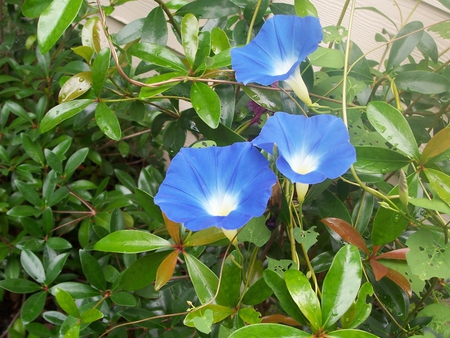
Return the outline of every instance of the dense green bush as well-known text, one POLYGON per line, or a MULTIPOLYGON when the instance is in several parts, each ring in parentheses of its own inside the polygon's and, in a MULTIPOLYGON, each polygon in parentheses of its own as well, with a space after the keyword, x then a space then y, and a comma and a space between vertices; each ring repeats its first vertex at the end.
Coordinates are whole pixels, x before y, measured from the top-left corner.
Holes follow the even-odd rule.
MULTIPOLYGON (((450 100, 450 67, 429 32, 448 38, 449 20, 427 28, 417 21, 408 22, 396 32, 382 32, 376 37, 386 52, 381 60, 370 60, 351 39, 352 32, 339 25, 326 27, 322 46, 300 65, 313 104, 305 104, 281 81, 269 86, 237 83, 229 50, 254 38, 270 15, 318 16, 309 0, 295 0, 295 6, 263 0, 231 0, 157 1, 158 7, 110 36, 104 19, 126 0, 111 2, 110 6, 97 7, 97 3, 80 0, 1 0, 0 55, 0 329, 11 337, 319 337, 449 337, 450 248, 447 240, 450 209, 450 130, 447 126, 450 100), (344 121, 356 152, 356 163, 340 178, 310 185, 304 200, 294 184, 276 169, 275 157, 263 151, 278 179, 264 215, 251 219, 232 239, 215 226, 194 232, 168 218, 153 201, 170 163, 183 147, 220 147, 255 139, 274 111, 306 116, 337 116, 344 121), (166 47, 169 29, 183 46, 183 56, 166 47), (420 61, 410 55, 415 49, 421 52, 420 61)), ((347 1, 342 8, 354 13, 356 1, 347 1)))

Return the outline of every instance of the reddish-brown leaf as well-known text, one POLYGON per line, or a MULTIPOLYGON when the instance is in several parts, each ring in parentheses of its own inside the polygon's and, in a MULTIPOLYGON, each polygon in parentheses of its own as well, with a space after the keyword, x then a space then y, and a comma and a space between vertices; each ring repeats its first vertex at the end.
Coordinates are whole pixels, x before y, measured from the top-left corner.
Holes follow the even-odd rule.
POLYGON ((174 240, 175 244, 180 245, 181 245, 180 232, 180 226, 179 224, 172 221, 166 217, 165 213, 161 213, 163 214, 164 222, 168 232, 169 232, 170 237, 174 240))
POLYGON ((370 254, 366 244, 363 238, 359 232, 351 225, 347 222, 341 219, 335 218, 325 218, 321 220, 321 221, 340 236, 341 236, 343 240, 358 247, 361 250, 365 252, 368 257, 370 254))
POLYGON ((385 275, 394 282, 401 288, 405 291, 409 297, 412 297, 412 288, 408 280, 400 273, 392 269, 388 268, 388 273, 385 275))
POLYGON ((378 281, 382 278, 387 275, 388 271, 388 268, 382 264, 373 259, 370 259, 370 264, 374 273, 376 281, 378 281))
POLYGON ((375 257, 375 259, 389 259, 402 260, 406 260, 406 255, 409 250, 409 248, 404 248, 400 249, 394 250, 384 253, 383 253, 375 257))
POLYGON ((382 246, 377 246, 379 245, 375 246, 375 244, 372 248, 372 256, 376 255, 376 254, 382 246))
POLYGON ((157 270, 155 284, 154 288, 157 291, 169 281, 173 274, 175 269, 178 256, 180 250, 176 250, 171 253, 162 261, 157 270))

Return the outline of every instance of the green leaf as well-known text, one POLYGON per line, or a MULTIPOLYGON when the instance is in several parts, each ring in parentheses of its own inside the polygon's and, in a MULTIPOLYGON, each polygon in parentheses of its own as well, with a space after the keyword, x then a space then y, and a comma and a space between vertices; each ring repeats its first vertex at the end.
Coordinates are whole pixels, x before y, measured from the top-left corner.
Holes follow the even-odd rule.
POLYGON ((223 85, 219 85, 214 88, 219 97, 221 105, 221 115, 220 119, 222 124, 227 127, 231 129, 235 112, 236 99, 234 86, 225 84, 223 85))
POLYGON ((27 155, 34 161, 42 166, 45 164, 44 155, 43 151, 38 142, 33 142, 27 134, 23 133, 19 136, 21 136, 22 145, 27 155))
POLYGON ((254 101, 259 105, 269 110, 274 111, 283 111, 283 106, 280 93, 277 89, 277 91, 266 89, 246 87, 244 85, 242 88, 245 93, 254 101))
POLYGON ((423 280, 427 280, 433 277, 442 278, 446 279, 450 277, 450 244, 445 244, 445 238, 443 234, 438 234, 429 230, 422 229, 412 234, 405 243, 410 249, 406 256, 408 265, 410 266, 412 272, 417 275, 423 280))
POLYGON ((351 329, 344 329, 336 331, 328 332, 327 335, 328 338, 378 338, 378 336, 374 335, 374 334, 359 330, 351 329))
POLYGON ((76 115, 92 103, 94 101, 87 99, 81 99, 79 100, 74 100, 69 102, 65 102, 52 108, 48 112, 44 117, 41 122, 40 127, 40 132, 44 133, 52 129, 62 122, 76 115))
POLYGON ((222 230, 216 227, 211 227, 196 232, 191 236, 189 236, 185 243, 186 246, 201 246, 209 244, 216 242, 225 238, 225 236, 222 230))
POLYGON ((53 0, 25 0, 22 6, 22 14, 27 17, 30 18, 38 18, 41 14, 49 5, 52 1, 53 0))
POLYGON ((108 46, 99 52, 94 61, 92 67, 92 87, 96 95, 99 96, 103 88, 104 84, 106 78, 110 63, 111 52, 108 46))
POLYGON ((262 247, 270 239, 271 233, 268 229, 265 224, 266 220, 264 215, 253 218, 246 224, 238 234, 237 238, 239 243, 247 242, 255 244, 258 247, 262 247))
POLYGON ((30 296, 23 304, 21 310, 21 318, 25 325, 35 320, 42 312, 44 308, 46 301, 47 296, 47 292, 41 291, 30 296))
POLYGON ((96 250, 108 252, 131 253, 136 253, 149 251, 171 246, 169 241, 147 232, 135 230, 123 230, 121 231, 117 231, 110 234, 103 238, 94 245, 94 249, 96 250))
POLYGON ((102 24, 99 17, 95 16, 87 19, 82 29, 81 35, 82 45, 89 47, 96 51, 98 54, 101 50, 101 41, 102 32, 101 34, 102 28, 102 24))
POLYGON ((214 27, 211 31, 211 48, 214 54, 217 54, 230 48, 230 43, 228 37, 224 31, 219 27, 214 27))
POLYGON ((356 146, 356 155, 357 161, 354 163, 354 167, 358 174, 384 174, 395 171, 409 164, 409 158, 395 151, 385 148, 381 148, 369 146, 356 146))
POLYGON ((219 295, 224 298, 228 302, 225 304, 220 304, 229 306, 233 308, 237 305, 240 298, 241 285, 243 272, 242 269, 242 256, 235 251, 234 251, 226 257, 222 272, 222 278, 220 286, 219 295))
POLYGON ((198 115, 210 128, 215 129, 218 127, 220 119, 221 110, 220 100, 216 92, 212 89, 206 84, 201 82, 196 82, 192 85, 190 93, 191 101, 194 108, 198 115))
POLYGON ((103 313, 97 309, 93 308, 94 309, 89 309, 81 314, 80 319, 81 319, 81 323, 86 324, 88 324, 100 319, 104 317, 103 313))
POLYGON ((104 103, 100 102, 97 106, 95 110, 95 116, 96 122, 101 131, 107 136, 113 140, 118 141, 121 139, 121 131, 120 124, 114 112, 104 103))
MULTIPOLYGON (((63 338, 77 338, 79 337, 80 329, 80 324, 77 323, 78 320, 75 317, 72 323, 72 320, 68 325, 69 329, 65 332, 63 338)), ((69 318, 71 318, 70 316, 69 318)))
POLYGON ((212 140, 216 142, 217 146, 223 146, 230 145, 236 142, 244 142, 246 141, 243 137, 227 127, 220 123, 216 129, 211 128, 198 117, 194 117, 194 121, 201 134, 203 134, 206 139, 212 140))
POLYGON ((324 190, 322 194, 317 197, 316 199, 320 214, 321 218, 333 217, 338 218, 344 220, 349 223, 351 223, 351 217, 348 210, 338 197, 328 190, 324 190))
POLYGON ((235 5, 229 0, 217 0, 213 1, 207 0, 196 0, 191 3, 185 5, 178 10, 175 14, 178 16, 183 16, 188 13, 191 13, 198 17, 204 19, 221 18, 238 12, 239 8, 235 5))
POLYGON ((198 42, 199 24, 197 18, 191 13, 187 13, 183 18, 181 22, 181 34, 183 50, 184 50, 186 58, 191 68, 193 68, 198 47, 198 42))
POLYGON ((384 102, 375 102, 373 101, 368 104, 366 113, 371 124, 383 137, 387 141, 410 158, 419 159, 419 151, 413 134, 406 120, 399 110, 384 102))
POLYGON ((61 272, 70 253, 64 253, 59 255, 58 255, 51 260, 46 268, 46 277, 45 284, 49 285, 53 282, 60 273, 61 272))
POLYGON ((450 22, 448 21, 444 21, 446 22, 441 22, 432 26, 429 30, 438 34, 444 39, 450 39, 450 22))
MULTIPOLYGON (((173 87, 181 82, 181 80, 179 81, 172 82, 155 86, 148 86, 142 87, 139 93, 139 98, 144 99, 152 97, 169 89, 173 87)), ((157 83, 169 80, 186 75, 185 71, 183 72, 178 71, 174 72, 170 72, 154 76, 148 79, 145 83, 150 85, 151 84, 157 83)))
POLYGON ((234 311, 233 308, 223 306, 215 304, 210 304, 197 310, 190 311, 184 320, 184 325, 191 327, 195 327, 201 331, 205 333, 210 332, 211 325, 215 323, 220 322, 231 315, 234 311))
POLYGON ((78 299, 82 299, 100 296, 101 294, 99 291, 86 284, 75 282, 64 282, 56 285, 51 289, 51 293, 54 294, 54 290, 58 288, 63 290, 69 293, 73 298, 78 299))
POLYGON ((358 298, 356 301, 343 316, 341 319, 342 327, 345 329, 352 329, 357 327, 363 323, 369 316, 371 312, 372 308, 372 302, 366 303, 366 298, 373 295, 373 288, 370 282, 365 282, 361 287, 358 294, 358 298))
POLYGON ((241 302, 247 305, 256 305, 261 303, 270 297, 273 293, 272 289, 268 286, 264 278, 260 278, 248 288, 241 302))
POLYGON ((423 24, 418 21, 414 21, 406 24, 399 32, 396 36, 391 48, 388 59, 386 68, 390 70, 400 65, 400 63, 408 57, 421 41, 423 34, 423 24))
POLYGON ((74 300, 70 294, 66 291, 57 287, 53 290, 53 293, 55 297, 58 304, 65 312, 74 317, 78 317, 79 313, 77 305, 76 305, 74 300))
MULTIPOLYGON (((338 69, 343 68, 344 64, 344 55, 342 51, 336 49, 332 49, 321 47, 319 47, 315 52, 311 53, 308 57, 309 61, 312 66, 332 68, 338 69)), ((309 1, 307 0, 301 0, 304 1, 309 1)))
POLYGON ((35 292, 40 290, 41 288, 42 287, 34 282, 23 279, 17 278, 11 278, 9 279, 1 280, 0 283, 0 287, 14 293, 23 294, 35 292))
MULTIPOLYGON (((431 322, 427 324, 427 327, 431 329, 440 336, 447 338, 448 336, 448 330, 450 322, 449 323, 450 313, 450 307, 445 302, 439 303, 429 304, 417 314, 417 318, 428 317, 432 318, 431 322)), ((436 335, 432 334, 433 337, 436 337, 436 335)))
POLYGON ((228 338, 279 338, 290 338, 307 337, 311 337, 311 333, 308 333, 295 328, 284 325, 278 324, 259 324, 255 325, 251 325, 243 327, 233 332, 228 338))
POLYGON ((365 234, 364 233, 371 219, 374 205, 374 196, 366 192, 362 192, 361 196, 354 208, 352 214, 352 223, 357 231, 361 234, 365 234))
POLYGON ((131 46, 126 52, 131 55, 156 65, 178 71, 186 71, 186 67, 178 57, 172 52, 168 49, 162 46, 152 43, 146 42, 148 43, 137 43, 131 46))
POLYGON ((41 200, 35 189, 30 186, 29 184, 19 181, 15 180, 14 183, 24 198, 33 205, 37 207, 41 207, 41 200))
POLYGON ((40 284, 44 283, 46 278, 45 274, 45 270, 39 258, 32 252, 24 249, 21 253, 20 258, 22 266, 27 273, 35 280, 40 284))
POLYGON ((161 223, 163 223, 163 219, 161 211, 159 207, 155 204, 152 196, 146 192, 140 189, 136 188, 134 191, 137 198, 140 204, 149 215, 153 218, 161 223))
POLYGON ((79 11, 84 0, 60 0, 51 2, 48 7, 44 10, 40 16, 37 28, 37 32, 39 47, 42 54, 46 54, 62 35, 75 18, 79 11))
POLYGON ((67 161, 65 168, 64 173, 65 178, 68 179, 75 171, 84 161, 89 151, 89 148, 81 148, 72 154, 67 161))
POLYGON ((428 168, 424 171, 430 183, 431 187, 435 190, 439 197, 449 205, 450 205, 450 176, 444 173, 434 169, 428 168))
POLYGON ((132 294, 125 292, 117 292, 119 293, 115 293, 111 294, 110 299, 116 304, 120 306, 135 307, 137 303, 135 298, 132 294))
POLYGON ((68 79, 64 84, 61 89, 58 96, 58 102, 62 103, 71 101, 79 97, 85 93, 91 88, 92 84, 92 71, 86 71, 77 74, 68 79))
POLYGON ((157 270, 160 264, 163 260, 170 252, 159 252, 145 255, 134 262, 125 270, 122 276, 119 284, 122 289, 129 291, 133 291, 141 289, 149 285, 155 281, 157 270))
POLYGON ((306 230, 298 228, 294 228, 294 237, 297 243, 302 244, 304 245, 305 251, 308 251, 310 247, 314 245, 317 241, 318 234, 314 229, 317 227, 313 226, 312 227, 306 230))
POLYGON ((167 25, 163 10, 161 6, 158 6, 153 9, 150 12, 144 20, 144 24, 142 28, 142 35, 141 42, 148 42, 157 44, 163 46, 167 45, 168 36, 168 32, 167 25))
POLYGON ((407 201, 415 206, 420 207, 426 209, 434 210, 450 215, 450 206, 442 200, 441 200, 437 198, 430 200, 426 198, 414 198, 410 197, 407 201))
POLYGON ((286 285, 292 298, 305 317, 307 318, 311 325, 312 331, 316 332, 323 326, 322 315, 320 304, 316 294, 312 289, 309 281, 303 273, 297 270, 287 270, 284 275, 285 277, 286 285))
POLYGON ((308 0, 294 0, 295 11, 297 15, 301 17, 310 16, 318 17, 318 14, 316 9, 314 5, 308 0))
POLYGON ((407 71, 399 73, 395 78, 395 82, 398 88, 399 89, 412 92, 423 94, 438 94, 446 92, 450 90, 450 81, 445 77, 439 74, 428 71, 416 70, 411 71, 407 71))
POLYGON ((134 42, 138 40, 142 37, 142 30, 144 23, 145 18, 139 18, 125 25, 114 37, 114 39, 118 45, 122 45, 127 44, 134 42))
POLYGON ((251 324, 256 324, 261 322, 261 313, 256 311, 254 308, 239 308, 238 313, 239 317, 245 322, 251 324))
POLYGON ((89 283, 94 287, 101 291, 106 291, 106 283, 101 266, 96 259, 84 250, 79 250, 81 265, 84 275, 89 283))
POLYGON ((432 36, 428 33, 424 32, 421 40, 418 46, 418 48, 424 56, 426 58, 430 58, 433 62, 438 63, 439 53, 437 45, 435 41, 432 36))
POLYGON ((433 136, 424 147, 420 160, 421 164, 424 165, 435 157, 441 154, 450 148, 450 127, 446 127, 433 136))
MULTIPOLYGON (((185 260, 189 275, 191 277, 191 281, 193 285, 198 298, 201 303, 204 304, 211 301, 214 297, 217 290, 218 282, 218 278, 209 268, 196 258, 190 254, 184 253, 185 260)), ((219 303, 220 305, 224 305, 227 303, 223 301, 218 302, 219 299, 215 299, 212 303, 219 303)))
POLYGON ((331 266, 324 280, 322 291, 322 310, 323 322, 326 328, 331 328, 339 319, 349 309, 356 297, 361 284, 361 275, 362 273, 361 258, 357 247, 352 245, 344 245, 338 252, 334 258, 331 266))

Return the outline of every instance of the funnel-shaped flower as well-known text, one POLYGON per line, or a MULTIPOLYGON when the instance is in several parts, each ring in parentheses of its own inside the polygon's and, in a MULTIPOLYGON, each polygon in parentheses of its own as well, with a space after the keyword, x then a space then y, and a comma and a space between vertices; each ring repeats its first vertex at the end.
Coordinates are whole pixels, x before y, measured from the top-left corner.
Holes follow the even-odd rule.
POLYGON ((279 156, 276 163, 279 171, 294 183, 314 184, 319 183, 328 178, 333 179, 345 173, 356 160, 356 151, 349 141, 349 134, 342 120, 332 115, 319 115, 308 118, 298 115, 292 115, 282 112, 277 112, 269 119, 262 129, 260 135, 253 140, 254 144, 272 154, 276 144, 279 156))
POLYGON ((277 81, 286 81, 300 99, 308 105, 312 104, 306 87, 300 73, 299 65, 306 57, 317 49, 319 43, 323 38, 322 29, 318 18, 309 16, 303 17, 284 15, 276 15, 266 21, 256 37, 250 43, 243 47, 231 49, 232 65, 237 81, 245 84, 253 82, 263 85, 269 85, 277 81))
POLYGON ((174 158, 167 172, 166 178, 161 185, 154 201, 167 216, 170 220, 184 224, 186 228, 195 231, 214 226, 228 230, 238 229, 244 225, 252 218, 263 214, 271 194, 271 190, 276 181, 276 177, 269 167, 268 162, 260 152, 250 143, 240 142, 227 147, 191 148, 183 148, 174 158))

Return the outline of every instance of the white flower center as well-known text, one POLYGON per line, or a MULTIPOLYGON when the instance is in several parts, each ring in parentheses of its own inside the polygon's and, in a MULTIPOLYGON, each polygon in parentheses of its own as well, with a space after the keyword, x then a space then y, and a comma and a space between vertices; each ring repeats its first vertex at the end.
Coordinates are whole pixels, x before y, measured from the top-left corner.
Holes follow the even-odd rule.
POLYGON ((226 216, 236 208, 238 203, 235 197, 228 194, 219 194, 219 193, 213 196, 207 201, 207 205, 205 205, 206 210, 213 216, 226 216))
POLYGON ((314 171, 318 167, 316 159, 312 156, 308 155, 306 157, 304 156, 297 156, 293 158, 289 161, 289 163, 291 167, 296 173, 304 175, 314 171))

